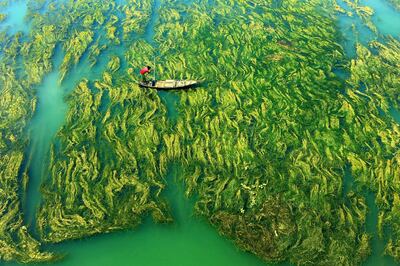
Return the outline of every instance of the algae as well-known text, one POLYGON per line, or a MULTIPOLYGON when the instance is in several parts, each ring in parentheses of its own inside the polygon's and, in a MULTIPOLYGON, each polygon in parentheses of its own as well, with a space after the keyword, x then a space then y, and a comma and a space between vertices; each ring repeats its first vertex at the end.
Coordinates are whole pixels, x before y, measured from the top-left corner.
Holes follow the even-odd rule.
MULTIPOLYGON (((41 242, 59 242, 138 226, 148 214, 157 222, 173 221, 167 201, 160 195, 167 185, 165 178, 169 163, 181 164, 186 197, 196 196, 196 213, 205 217, 223 235, 233 240, 241 249, 251 252, 268 262, 288 261, 300 265, 359 265, 370 255, 370 235, 366 230, 367 207, 363 190, 375 192, 379 212, 378 233, 387 242, 386 253, 400 260, 398 177, 399 125, 385 114, 392 107, 399 109, 399 41, 390 37, 383 42, 373 41, 367 48, 357 43, 357 57, 348 61, 339 42, 340 34, 336 26, 336 12, 346 12, 334 1, 212 1, 196 1, 189 6, 173 0, 162 1, 152 45, 142 38, 153 11, 154 1, 131 0, 122 5, 109 1, 89 1, 52 2, 43 16, 38 10, 44 7, 40 0, 31 5, 29 16, 32 26, 28 41, 22 41, 21 34, 2 40, 0 115, 0 153, 2 157, 0 168, 2 207, 0 242, 0 259, 24 262, 52 260, 53 254, 39 251, 41 242), (100 79, 82 78, 66 99, 69 106, 66 122, 58 133, 49 153, 50 160, 41 189, 42 199, 37 218, 38 240, 32 238, 24 225, 20 205, 29 177, 23 162, 26 139, 23 132, 35 109, 34 87, 53 68, 52 57, 58 44, 64 54, 60 70, 60 83, 74 66, 87 59, 92 68, 107 49, 126 43, 126 53, 111 55, 100 79), (159 63, 155 68, 160 79, 206 79, 207 85, 179 93, 179 117, 172 123, 167 117, 166 108, 155 91, 139 89, 135 75, 142 65, 152 65, 156 56, 159 63), (354 180, 355 188, 344 190, 345 171, 349 168, 354 180), (17 55, 23 56, 23 79, 16 79, 17 55), (349 79, 341 80, 334 72, 339 67, 349 72, 349 79), (127 69, 120 63, 126 59, 127 69)), ((357 1, 347 0, 346 4, 368 27, 376 33, 372 20, 373 10, 357 1)))
POLYGON ((357 139, 363 144, 364 152, 360 152, 351 158, 352 169, 353 175, 360 184, 367 187, 376 193, 376 201, 379 211, 378 228, 379 236, 387 242, 386 253, 399 260, 398 247, 398 220, 397 216, 398 192, 397 180, 399 176, 398 170, 399 130, 398 124, 391 118, 386 116, 382 117, 382 113, 388 112, 389 106, 399 107, 399 98, 397 90, 399 86, 398 71, 399 62, 398 51, 400 44, 397 40, 390 38, 386 44, 375 41, 369 44, 379 51, 374 55, 365 47, 357 45, 357 58, 351 61, 351 76, 347 82, 350 87, 349 92, 356 108, 361 110, 358 118, 359 122, 352 126, 351 130, 355 132, 357 139), (368 109, 371 116, 367 117, 363 114, 368 109), (361 88, 365 88, 361 93, 361 88))
POLYGON ((395 8, 400 10, 400 1, 398 0, 389 0, 390 3, 393 4, 393 5, 395 8))
MULTIPOLYGON (((378 33, 378 31, 375 25, 372 21, 371 19, 374 13, 374 10, 370 7, 361 5, 359 0, 343 0, 361 19, 364 23, 370 30, 376 34, 378 33)), ((348 15, 352 16, 352 13, 348 13, 348 15)))
MULTIPOLYGON (((349 162, 356 173, 368 167, 356 158, 368 147, 359 135, 371 123, 383 124, 380 113, 357 108, 363 104, 371 106, 370 102, 359 97, 360 92, 348 91, 344 95, 341 89, 343 85, 332 71, 346 60, 341 48, 336 42, 338 38, 333 17, 328 15, 337 7, 317 1, 302 2, 288 1, 275 8, 271 5, 263 5, 215 1, 215 5, 210 7, 200 3, 188 10, 177 10, 174 1, 163 11, 167 14, 188 13, 186 22, 178 23, 179 15, 163 16, 156 37, 165 66, 157 71, 166 77, 191 77, 186 73, 193 73, 210 81, 208 90, 181 94, 180 109, 182 116, 177 122, 175 136, 164 137, 167 149, 163 156, 175 160, 181 156, 184 170, 183 178, 187 186, 187 195, 196 194, 199 199, 196 205, 198 213, 207 217, 221 233, 231 238, 242 248, 252 252, 268 261, 288 260, 300 265, 338 263, 346 265, 360 264, 370 253, 369 236, 365 230, 367 208, 364 197, 358 190, 343 195, 344 169, 349 162), (319 12, 322 5, 326 14, 319 12)), ((354 4, 357 13, 368 25, 372 13, 371 9, 354 4)), ((383 73, 388 80, 395 80, 388 91, 396 91, 397 85, 396 73, 386 75, 388 71, 397 71, 398 67, 392 64, 383 73)), ((371 129, 368 136, 369 141, 383 133, 371 129)), ((389 123, 385 132, 386 137, 395 125, 389 123)), ((391 136, 391 145, 397 149, 395 137, 391 136)), ((393 96, 386 92, 385 98, 393 96)))
POLYGON ((146 213, 150 213, 156 222, 167 222, 171 219, 166 202, 159 195, 166 185, 163 176, 166 172, 157 163, 155 155, 161 147, 160 134, 166 126, 165 109, 161 107, 160 100, 153 91, 143 91, 134 83, 130 82, 114 84, 107 78, 109 74, 105 71, 104 79, 90 83, 85 79, 79 84, 69 98, 68 102, 70 106, 66 123, 58 134, 60 145, 52 148, 49 174, 51 178, 43 185, 42 191, 44 199, 38 217, 38 224, 41 237, 44 241, 56 242, 124 228, 131 228, 138 225, 146 213), (99 112, 102 97, 106 92, 109 96, 110 101, 103 113, 99 112))
POLYGON ((0 259, 6 261, 15 260, 26 263, 31 262, 47 261, 55 258, 53 254, 41 251, 41 243, 32 237, 23 222, 23 215, 21 209, 21 194, 25 194, 27 178, 24 166, 24 150, 27 144, 27 140, 24 131, 28 121, 32 116, 36 101, 32 87, 33 83, 27 79, 22 81, 16 78, 17 69, 16 62, 16 55, 22 48, 20 42, 20 36, 18 33, 10 42, 2 48, 3 56, 0 62, 0 98, 0 154, 1 158, 0 163, 0 199, 1 205, 0 222, 1 226, 0 235, 0 259))

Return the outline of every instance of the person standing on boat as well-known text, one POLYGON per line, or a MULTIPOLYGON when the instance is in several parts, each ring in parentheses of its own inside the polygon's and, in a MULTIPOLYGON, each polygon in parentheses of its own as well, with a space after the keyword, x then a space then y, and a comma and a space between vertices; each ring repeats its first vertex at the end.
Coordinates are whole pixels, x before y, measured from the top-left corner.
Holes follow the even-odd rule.
POLYGON ((142 80, 143 82, 147 82, 147 74, 151 72, 151 67, 149 66, 147 66, 145 67, 140 70, 140 74, 142 75, 142 80))

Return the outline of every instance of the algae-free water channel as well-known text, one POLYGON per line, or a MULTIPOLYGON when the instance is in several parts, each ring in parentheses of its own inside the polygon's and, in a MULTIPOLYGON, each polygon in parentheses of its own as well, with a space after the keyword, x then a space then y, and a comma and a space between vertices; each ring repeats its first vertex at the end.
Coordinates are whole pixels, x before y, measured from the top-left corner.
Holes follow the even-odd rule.
MULTIPOLYGON (((30 86, 20 83, 33 91, 32 96, 38 99, 27 120, 20 145, 15 144, 17 148, 23 147, 23 158, 17 179, 21 186, 24 174, 29 177, 26 189, 19 189, 21 222, 32 237, 42 242, 40 249, 59 255, 50 265, 217 265, 247 266, 247 265, 329 265, 336 260, 338 265, 347 261, 330 254, 324 254, 325 250, 341 250, 330 242, 331 249, 320 244, 303 252, 303 247, 320 240, 302 236, 300 210, 303 204, 281 203, 285 199, 292 201, 297 197, 290 197, 299 187, 311 196, 314 188, 288 180, 288 187, 269 189, 270 181, 242 182, 242 191, 251 191, 242 197, 239 192, 231 193, 230 189, 238 184, 235 181, 218 183, 217 178, 225 179, 224 168, 232 169, 229 163, 220 169, 217 166, 221 156, 217 153, 203 155, 208 158, 196 164, 188 163, 185 155, 197 153, 189 147, 203 144, 194 138, 186 137, 176 129, 191 123, 192 117, 200 126, 204 120, 211 125, 199 130, 193 123, 190 129, 185 129, 191 137, 200 131, 208 131, 218 136, 217 126, 211 124, 206 114, 218 114, 221 118, 225 112, 233 121, 244 117, 229 106, 233 97, 240 108, 268 109, 267 115, 274 116, 284 108, 277 98, 264 104, 256 105, 265 96, 256 91, 273 90, 283 79, 278 74, 261 75, 263 68, 268 69, 273 61, 275 69, 290 68, 290 64, 298 64, 298 69, 304 66, 304 50, 296 51, 296 47, 303 45, 316 50, 313 43, 293 33, 293 39, 284 35, 296 28, 292 24, 295 15, 306 24, 332 21, 336 34, 324 32, 324 24, 311 39, 323 43, 323 38, 335 38, 336 45, 343 48, 342 57, 327 70, 323 66, 313 73, 330 80, 335 91, 343 91, 355 83, 345 82, 352 77, 351 61, 357 59, 357 43, 367 46, 375 40, 385 44, 391 39, 398 41, 400 36, 400 11, 395 8, 396 1, 310 1, 310 8, 303 1, 290 1, 292 6, 286 13, 282 1, 194 1, 137 0, 137 1, 104 1, 105 5, 98 9, 96 1, 0 1, 0 14, 4 14, 4 19, 0 20, 1 60, 24 72, 21 79, 27 79, 40 72, 42 77, 30 86), (42 203, 54 194, 57 201, 63 197, 51 189, 59 181, 51 181, 58 169, 75 154, 62 154, 57 147, 70 147, 76 144, 73 137, 65 141, 64 137, 69 128, 79 127, 74 124, 75 115, 70 113, 76 89, 86 80, 93 95, 101 95, 88 105, 92 112, 88 119, 99 120, 90 125, 97 125, 101 121, 106 123, 110 116, 108 111, 119 113, 111 119, 128 119, 120 107, 126 106, 126 101, 118 102, 116 88, 126 88, 125 83, 130 91, 140 90, 134 85, 140 78, 138 74, 139 67, 150 64, 157 70, 156 78, 204 78, 207 82, 199 88, 178 93, 178 91, 151 91, 145 96, 160 105, 148 115, 144 111, 133 118, 148 123, 147 128, 165 125, 165 133, 154 141, 160 143, 153 157, 167 154, 168 162, 164 172, 162 168, 139 171, 153 177, 160 172, 161 178, 146 193, 164 198, 173 221, 153 222, 153 204, 159 204, 157 200, 149 203, 149 211, 142 213, 142 220, 134 226, 122 226, 117 222, 107 229, 94 229, 95 232, 78 239, 68 239, 62 241, 41 241, 43 236, 50 238, 57 234, 56 226, 40 229, 39 223, 52 225, 51 221, 42 221, 38 214, 44 208, 42 203), (35 59, 38 66, 45 61, 44 67, 34 70, 28 58, 37 48, 32 44, 22 45, 35 42, 45 46, 50 42, 39 33, 47 24, 59 23, 49 58, 35 59), (245 33, 249 26, 254 33, 245 43, 262 46, 264 41, 278 46, 265 51, 245 46, 240 38, 248 38, 240 35, 241 30, 245 33), (20 38, 14 61, 8 57, 14 50, 9 48, 15 38, 20 38), (242 234, 233 233, 227 228, 236 215, 243 217, 233 228, 242 234), (279 203, 277 214, 265 217, 263 211, 271 211, 268 206, 279 203), (284 213, 298 213, 298 222, 293 230, 289 221, 295 220, 284 213), (232 202, 231 196, 236 193, 238 204, 244 199, 243 207, 236 207, 236 203, 224 203, 224 200, 232 202), (170 152, 169 143, 181 143, 180 152, 170 152), (268 241, 268 236, 275 245, 261 246, 249 242, 268 241), (264 200, 265 204, 257 205, 263 194, 259 189, 272 193, 264 200), (224 87, 233 87, 236 97, 223 93, 224 87), (157 122, 147 121, 153 115, 166 116, 157 122), (247 231, 241 229, 249 225, 256 235, 246 236, 247 231), (254 92, 240 92, 239 86, 250 87, 254 92), (226 60, 227 55, 237 60, 235 64, 226 60), (201 24, 212 25, 211 30, 204 30, 201 24), (266 233, 260 228, 258 222, 271 231, 266 233), (185 110, 185 107, 199 108, 192 112, 185 110), (210 65, 198 66, 197 62, 208 62, 210 65), (172 135, 177 134, 175 141, 168 142, 172 135), (187 193, 194 179, 194 190, 187 193), (224 210, 210 214, 212 208, 224 210), (220 195, 213 190, 229 191, 220 195), (216 161, 210 164, 204 161, 214 158, 216 161), (163 188, 159 195, 155 192, 159 186, 163 188), (371 23, 378 29, 375 31, 368 26, 371 23), (234 28, 242 21, 241 30, 234 28), (190 40, 200 40, 205 42, 200 44, 190 40), (54 159, 56 153, 64 158, 54 159), (299 232, 295 241, 293 231, 299 232), (241 235, 247 242, 240 242, 241 235), (209 36, 224 36, 213 39, 209 36), (246 56, 253 56, 248 62, 246 56), (257 234, 264 234, 261 240, 257 234), (96 99, 100 99, 96 108, 96 99)), ((331 191, 319 199, 322 202, 336 193, 353 199, 353 194, 358 196, 366 211, 365 220, 354 214, 354 220, 360 220, 354 246, 359 248, 347 252, 362 253, 362 233, 368 234, 369 256, 360 255, 360 265, 399 265, 385 250, 390 237, 379 237, 383 202, 375 202, 380 189, 374 189, 372 183, 362 183, 362 178, 352 175, 350 163, 340 161, 344 167, 333 164, 329 170, 335 174, 340 172, 343 184, 338 185, 339 191, 331 191)), ((263 170, 250 165, 266 160, 283 174, 280 177, 290 176, 291 166, 270 155, 280 152, 267 144, 278 139, 265 137, 265 134, 274 134, 280 129, 262 128, 258 135, 258 119, 256 115, 248 114, 245 129, 238 127, 235 135, 235 150, 242 150, 243 138, 248 140, 253 149, 265 149, 251 138, 265 138, 266 151, 260 158, 249 152, 239 156, 232 155, 231 161, 241 161, 228 175, 232 176, 246 173, 247 169, 254 177, 275 173, 274 170, 263 170)), ((379 115, 395 129, 400 120, 398 99, 391 101, 391 95, 379 106, 379 115)), ((19 265, 18 257, 4 255, 17 254, 0 245, 0 265, 19 265)), ((0 241, 18 241, 19 237, 15 237, 15 226, 8 229, 7 221, 0 231, 13 237, 0 237, 0 241)), ((306 110, 313 110, 309 102, 317 103, 319 99, 308 99, 313 96, 288 93, 294 97, 301 97, 306 110)), ((361 80, 359 85, 359 94, 366 95, 369 104, 377 94, 367 95, 369 88, 361 80)), ((339 219, 321 218, 327 226, 310 235, 322 235, 328 231, 329 225, 339 219)), ((101 132, 96 132, 96 140, 85 139, 85 149, 77 151, 83 154, 101 137, 101 132)), ((285 85, 300 88, 312 85, 293 79, 285 85)), ((121 193, 121 202, 127 197, 126 193, 143 193, 142 186, 121 193)), ((86 218, 87 212, 81 208, 71 208, 71 216, 79 214, 86 218)), ((4 145, 13 145, 12 138, 0 142, 0 152, 10 152, 11 149, 2 150, 4 145)), ((295 145, 283 144, 278 147, 285 147, 283 154, 289 155, 295 145)), ((96 204, 82 196, 82 207, 96 204)), ((80 199, 83 187, 70 192, 80 199)), ((150 143, 146 136, 137 137, 143 145, 150 143)), ((115 126, 115 139, 125 135, 115 126)), ((145 160, 138 157, 135 164, 140 169, 145 160)), ((378 142, 384 142, 386 133, 379 132, 378 142)), ((280 125, 300 123, 289 118, 280 125)), ((26 252, 24 244, 18 244, 16 250, 26 252)), ((99 158, 108 158, 99 146, 99 158)), ((347 118, 344 115, 338 121, 341 126, 347 118)), ((99 172, 107 169, 100 161, 99 172)), ((351 217, 352 207, 344 207, 351 217)), ((283 74, 289 80, 294 72, 283 74)), ((33 259, 30 265, 43 265, 33 259)), ((203 145, 209 145, 211 138, 206 138, 203 145)), ((327 114, 336 108, 327 106, 327 114)), ((300 71, 314 71, 314 66, 300 71)), ((388 225, 383 230, 387 235, 390 230, 388 225)), ((98 218, 109 222, 107 215, 98 218)), ((143 91, 131 95, 142 97, 143 91)), ((378 54, 372 46, 371 55, 378 54)), ((388 200, 393 205, 395 195, 388 200)), ((335 150, 333 146, 321 150, 335 150)), ((227 145, 233 145, 226 136, 227 145)), ((103 125, 109 136, 110 129, 103 125)), ((136 99, 127 98, 129 103, 136 99)), ((7 137, 7 130, 1 127, 7 137)), ((151 148, 142 151, 147 154, 151 148)), ((73 172, 74 165, 67 172, 73 172)), ((3 209, 1 216, 7 216, 3 209)), ((353 150, 343 151, 354 154, 353 150)), ((222 127, 223 122, 215 122, 222 127)), ((349 204, 345 198, 343 205, 349 204)), ((142 107, 139 103, 134 108, 142 107)))

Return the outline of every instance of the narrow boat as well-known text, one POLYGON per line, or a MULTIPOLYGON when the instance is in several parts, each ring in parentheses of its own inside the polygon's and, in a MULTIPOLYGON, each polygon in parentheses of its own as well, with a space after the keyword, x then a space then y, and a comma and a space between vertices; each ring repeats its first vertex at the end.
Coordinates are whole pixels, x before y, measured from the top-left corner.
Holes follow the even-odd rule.
POLYGON ((161 90, 167 90, 182 89, 186 89, 190 87, 192 87, 201 83, 201 81, 191 80, 163 80, 159 81, 139 82, 139 86, 147 88, 151 88, 161 90))

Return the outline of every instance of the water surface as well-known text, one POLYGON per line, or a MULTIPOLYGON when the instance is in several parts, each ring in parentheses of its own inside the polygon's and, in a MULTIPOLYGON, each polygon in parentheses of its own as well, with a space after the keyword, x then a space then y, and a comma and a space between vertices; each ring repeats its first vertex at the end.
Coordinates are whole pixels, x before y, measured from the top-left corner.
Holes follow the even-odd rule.
POLYGON ((17 0, 15 1, 10 1, 9 5, 5 7, 0 7, 0 13, 7 15, 6 19, 0 23, 0 31, 4 31, 11 35, 16 33, 20 31, 24 33, 29 33, 29 23, 25 20, 28 9, 27 5, 27 1, 21 0, 17 0))
MULTIPOLYGON (((217 231, 204 220, 193 215, 193 201, 184 198, 181 184, 177 180, 179 169, 173 167, 167 178, 169 185, 165 195, 171 204, 175 220, 173 224, 156 225, 149 219, 133 230, 100 235, 85 239, 72 241, 44 247, 59 253, 64 253, 68 254, 65 259, 53 264, 62 266, 77 265, 142 265, 155 266, 164 265, 201 266, 205 265, 214 266, 234 265, 239 266, 256 265, 268 265, 252 255, 238 250, 232 242, 218 235, 217 231)), ((46 76, 43 82, 37 89, 38 107, 30 126, 30 143, 28 151, 32 158, 29 169, 31 177, 25 207, 26 220, 33 233, 36 208, 40 201, 40 183, 48 165, 48 156, 50 145, 59 129, 63 125, 68 108, 65 102, 64 98, 84 76, 91 80, 100 78, 110 56, 116 54, 122 56, 125 50, 125 46, 117 46, 104 53, 94 68, 90 68, 86 54, 80 63, 71 70, 62 84, 58 83, 59 73, 57 68, 46 76)), ((343 15, 339 15, 339 25, 345 37, 344 49, 349 57, 355 57, 355 43, 359 41, 365 45, 370 41, 377 38, 357 17, 350 18, 343 15), (358 34, 354 34, 353 27, 358 34)), ((400 15, 383 0, 369 0, 364 3, 371 6, 376 10, 373 20, 377 26, 380 34, 387 35, 400 36, 400 15)), ((367 229, 372 235, 372 255, 364 265, 397 265, 391 258, 381 256, 385 244, 376 236, 377 209, 374 202, 374 194, 367 194, 367 202, 370 209, 367 220, 367 229)), ((6 10, 8 17, 0 26, 0 30, 7 26, 10 34, 20 31, 29 31, 24 19, 27 9, 25 1, 14 1, 6 10)), ((169 119, 175 120, 179 115, 175 107, 179 97, 173 92, 160 92, 160 96, 167 107, 169 119)), ((160 1, 156 0, 153 8, 152 17, 144 35, 145 40, 153 44, 154 30, 158 17, 158 10, 162 7, 160 1)), ((400 123, 400 113, 392 108, 390 112, 396 121, 400 123)), ((61 53, 59 51, 54 59, 55 66, 59 66, 61 53)), ((14 263, 4 263, 4 265, 17 265, 14 263)), ((343 2, 338 3, 345 7, 343 2)))

